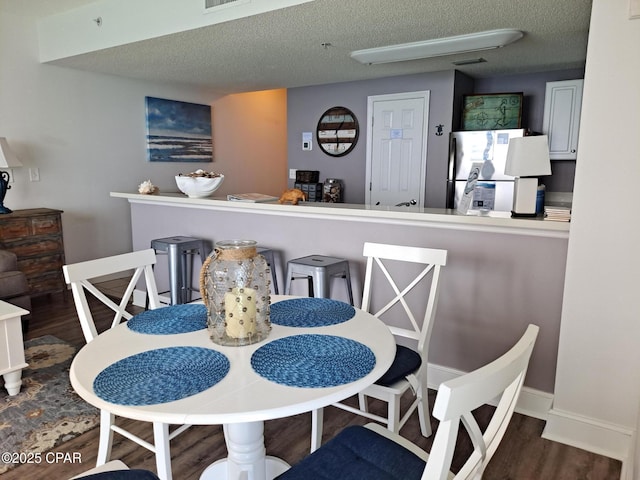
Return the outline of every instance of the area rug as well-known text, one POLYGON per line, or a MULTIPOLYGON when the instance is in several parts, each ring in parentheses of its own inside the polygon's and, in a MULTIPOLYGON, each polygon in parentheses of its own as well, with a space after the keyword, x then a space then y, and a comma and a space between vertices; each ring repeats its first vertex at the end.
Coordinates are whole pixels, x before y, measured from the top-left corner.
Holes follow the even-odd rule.
POLYGON ((76 351, 75 347, 53 336, 48 335, 25 342, 25 359, 30 366, 23 371, 23 382, 20 392, 14 396, 9 396, 4 388, 0 391, 0 450, 3 454, 0 464, 0 474, 16 466, 15 460, 19 457, 5 457, 4 452, 23 454, 43 453, 57 448, 63 443, 91 429, 99 424, 99 410, 85 402, 74 392, 69 380, 69 368, 76 351))

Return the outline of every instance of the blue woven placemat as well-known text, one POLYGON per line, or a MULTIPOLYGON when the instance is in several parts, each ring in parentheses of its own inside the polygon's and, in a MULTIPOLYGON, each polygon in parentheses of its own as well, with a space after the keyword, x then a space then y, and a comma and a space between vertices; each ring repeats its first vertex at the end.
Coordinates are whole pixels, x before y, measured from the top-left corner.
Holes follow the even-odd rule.
POLYGON ((207 313, 206 306, 202 304, 183 304, 164 307, 153 310, 148 310, 132 317, 127 323, 129 329, 138 333, 164 335, 186 333, 207 328, 207 313))
POLYGON ((104 400, 121 405, 150 405, 175 401, 204 391, 217 383, 226 376, 230 367, 229 361, 225 355, 214 350, 200 347, 171 347, 143 352, 123 359, 111 365, 98 374, 93 385, 95 393, 104 400))
POLYGON ((330 299, 322 298, 298 298, 277 302, 271 306, 270 320, 274 324, 292 327, 318 327, 342 323, 354 317, 355 311, 354 307, 346 303, 330 299))
POLYGON ((255 351, 251 359, 251 365, 258 374, 271 381, 289 386, 318 388, 335 386, 349 383, 365 376, 374 368, 376 362, 374 353, 366 346, 356 341, 338 336, 307 334, 286 337, 272 341, 255 351))

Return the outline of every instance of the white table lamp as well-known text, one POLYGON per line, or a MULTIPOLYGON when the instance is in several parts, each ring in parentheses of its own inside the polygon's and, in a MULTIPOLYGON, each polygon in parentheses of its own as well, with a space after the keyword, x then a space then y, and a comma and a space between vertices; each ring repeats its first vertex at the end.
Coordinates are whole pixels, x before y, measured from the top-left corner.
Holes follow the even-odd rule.
POLYGON ((515 217, 531 217, 536 216, 536 202, 538 182, 538 177, 551 174, 548 140, 546 135, 530 136, 512 138, 509 142, 505 170, 505 174, 516 177, 515 181, 512 214, 515 217))
MULTIPOLYGON (((21 167, 22 163, 18 159, 8 145, 6 138, 0 136, 0 168, 8 168, 21 167)), ((13 212, 10 209, 4 206, 4 200, 7 190, 11 188, 9 184, 10 177, 9 172, 1 171, 0 174, 0 214, 5 214, 13 212)))

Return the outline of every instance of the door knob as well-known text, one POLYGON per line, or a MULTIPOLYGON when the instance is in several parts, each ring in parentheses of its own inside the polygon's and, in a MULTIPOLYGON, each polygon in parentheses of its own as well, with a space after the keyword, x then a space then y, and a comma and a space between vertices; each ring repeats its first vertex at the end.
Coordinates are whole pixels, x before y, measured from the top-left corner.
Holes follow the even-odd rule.
POLYGON ((417 202, 415 199, 411 199, 411 200, 407 202, 402 202, 395 205, 397 206, 412 206, 417 204, 417 202))

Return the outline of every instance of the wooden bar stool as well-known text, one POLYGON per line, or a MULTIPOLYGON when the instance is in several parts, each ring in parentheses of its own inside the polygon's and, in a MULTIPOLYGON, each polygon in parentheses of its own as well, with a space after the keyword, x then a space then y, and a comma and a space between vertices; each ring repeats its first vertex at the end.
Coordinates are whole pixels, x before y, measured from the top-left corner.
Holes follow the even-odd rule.
POLYGON ((211 242, 201 239, 183 236, 176 236, 159 239, 151 240, 151 247, 158 253, 168 254, 170 304, 174 305, 187 303, 191 301, 192 292, 197 290, 192 287, 193 267, 193 257, 198 253, 203 264, 211 251, 211 242))
POLYGON ((353 306, 353 298, 350 274, 348 261, 344 259, 321 255, 312 255, 295 259, 287 261, 287 272, 285 294, 290 294, 291 283, 293 279, 302 278, 306 278, 308 281, 310 297, 330 298, 330 281, 332 277, 340 277, 345 279, 349 301, 353 306))

